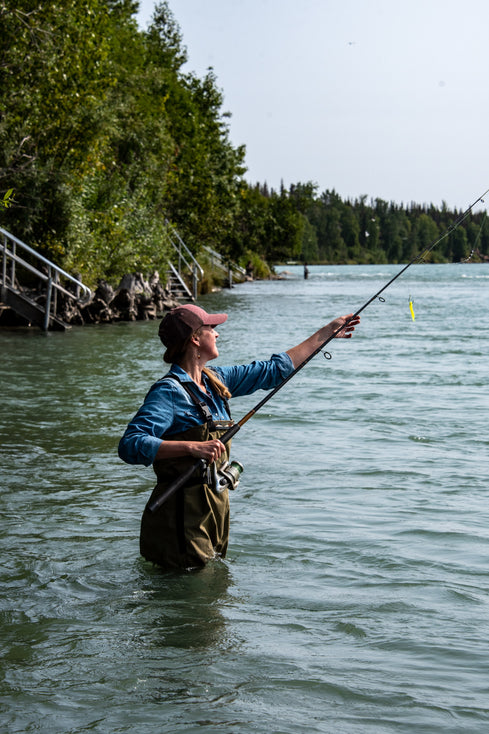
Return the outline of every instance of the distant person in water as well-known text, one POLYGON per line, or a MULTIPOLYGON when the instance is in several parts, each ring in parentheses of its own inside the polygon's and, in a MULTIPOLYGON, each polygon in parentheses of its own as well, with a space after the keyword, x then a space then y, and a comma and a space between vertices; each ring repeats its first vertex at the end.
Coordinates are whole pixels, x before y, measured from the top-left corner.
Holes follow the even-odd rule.
POLYGON ((308 279, 309 273, 309 269, 307 263, 304 263, 304 279, 308 279))
POLYGON ((251 260, 247 263, 246 267, 245 272, 246 270, 246 276, 251 280, 253 280, 254 272, 253 264, 251 260))
POLYGON ((159 326, 159 336, 165 348, 164 361, 171 364, 169 371, 151 387, 142 405, 129 424, 119 443, 119 455, 126 463, 152 465, 158 479, 151 498, 156 498, 199 459, 203 459, 208 469, 196 469, 186 485, 173 494, 160 509, 152 513, 146 508, 141 521, 140 550, 145 558, 166 569, 186 569, 203 567, 209 560, 226 555, 229 535, 229 498, 227 487, 221 492, 220 472, 225 472, 230 453, 230 440, 225 446, 219 439, 232 424, 228 399, 250 394, 259 389, 269 390, 277 386, 339 328, 338 337, 350 338, 360 320, 356 318, 345 324, 352 315, 336 318, 297 346, 273 356, 269 359, 238 366, 221 366, 207 367, 207 363, 219 357, 216 328, 228 319, 225 313, 210 314, 194 304, 179 306, 166 314, 159 326))

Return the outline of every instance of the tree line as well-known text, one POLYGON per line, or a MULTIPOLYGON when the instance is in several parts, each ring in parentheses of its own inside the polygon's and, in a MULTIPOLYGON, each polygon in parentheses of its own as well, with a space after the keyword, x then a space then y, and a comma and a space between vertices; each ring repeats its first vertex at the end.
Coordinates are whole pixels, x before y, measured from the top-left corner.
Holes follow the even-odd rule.
POLYGON ((432 262, 457 262, 470 258, 476 261, 489 259, 489 223, 483 211, 463 217, 464 211, 451 210, 444 204, 439 208, 412 203, 407 206, 378 199, 367 201, 366 195, 353 200, 344 200, 334 191, 326 191, 318 196, 316 185, 309 183, 291 186, 287 194, 304 218, 301 253, 302 259, 312 262, 339 263, 400 263, 410 261, 437 240, 442 238, 427 258, 432 262), (460 219, 461 225, 452 229, 454 222, 460 219))
MULTIPOLYGON (((64 0, 41 3, 37 0, 0 0, 0 202, 0 225, 33 246, 68 271, 79 273, 89 285, 102 278, 112 282, 127 272, 162 270, 170 254, 165 221, 172 222, 195 255, 206 245, 242 264, 255 257, 271 264, 293 259, 327 263, 398 262, 408 259, 452 222, 458 213, 413 205, 406 207, 364 197, 354 201, 344 200, 333 191, 319 193, 316 185, 310 182, 270 191, 266 185, 246 182, 245 146, 232 146, 229 135, 229 113, 223 109, 223 96, 212 68, 201 78, 184 70, 187 56, 180 29, 166 0, 157 5, 148 30, 139 29, 136 21, 137 3, 132 0, 64 0)), ((484 256, 489 253, 489 229, 481 215, 473 215, 445 239, 434 255, 441 262, 466 257, 474 247, 484 256)))

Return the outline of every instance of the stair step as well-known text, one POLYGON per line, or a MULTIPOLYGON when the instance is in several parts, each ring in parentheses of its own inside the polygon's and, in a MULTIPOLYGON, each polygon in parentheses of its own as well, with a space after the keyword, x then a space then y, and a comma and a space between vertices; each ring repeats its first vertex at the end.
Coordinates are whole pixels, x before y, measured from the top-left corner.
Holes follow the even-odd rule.
MULTIPOLYGON (((45 309, 27 296, 11 286, 6 285, 2 287, 1 300, 5 305, 13 310, 30 324, 33 323, 44 329, 45 317, 45 309)), ((51 316, 49 320, 49 325, 51 329, 65 331, 72 328, 56 316, 51 316)))

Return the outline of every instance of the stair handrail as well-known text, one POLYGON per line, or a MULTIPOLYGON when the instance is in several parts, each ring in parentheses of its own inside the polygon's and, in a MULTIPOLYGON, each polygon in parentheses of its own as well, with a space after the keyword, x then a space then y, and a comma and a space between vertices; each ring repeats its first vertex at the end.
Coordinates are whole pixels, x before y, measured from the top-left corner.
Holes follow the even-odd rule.
POLYGON ((242 276, 246 276, 246 270, 242 267, 236 263, 230 260, 224 260, 223 256, 215 250, 208 246, 204 245, 202 249, 209 253, 212 257, 215 265, 225 271, 229 271, 229 269, 239 272, 242 276))
POLYGON ((56 306, 56 295, 58 291, 73 299, 83 302, 88 301, 91 297, 92 293, 89 288, 76 278, 68 273, 0 226, 0 233, 3 237, 3 259, 0 285, 7 287, 7 262, 10 257, 10 278, 11 288, 15 288, 15 264, 18 263, 47 283, 44 328, 48 330, 51 309, 53 288, 55 292, 53 314, 55 316, 56 306), (17 252, 17 247, 33 256, 34 260, 46 266, 47 273, 43 272, 20 256, 17 252), (76 284, 76 291, 73 293, 64 288, 59 281, 60 276, 76 284), (8 249, 8 241, 12 242, 12 249, 8 249), (80 290, 83 295, 80 297, 80 290))
POLYGON ((174 226, 170 223, 168 219, 165 219, 165 223, 169 236, 170 242, 177 252, 179 258, 178 271, 181 272, 180 258, 188 268, 192 273, 194 269, 200 278, 202 278, 204 274, 203 268, 202 268, 193 254, 183 240, 174 226), (188 261, 182 251, 186 253, 189 260, 191 260, 192 266, 188 261), (172 240, 172 235, 177 239, 178 245, 172 240))
MULTIPOLYGON (((6 260, 9 256, 15 261, 21 264, 45 281, 48 281, 48 276, 37 269, 14 252, 7 249, 6 240, 11 240, 17 245, 43 263, 55 273, 69 280, 75 284, 77 288, 83 292, 84 297, 80 298, 62 287, 59 283, 56 286, 59 290, 72 297, 78 298, 78 300, 88 300, 92 294, 91 290, 79 280, 40 254, 35 250, 7 231, 0 226, 0 234, 4 236, 3 255, 2 283, 6 284, 6 260)), ((14 281, 12 280, 12 286, 14 281)))

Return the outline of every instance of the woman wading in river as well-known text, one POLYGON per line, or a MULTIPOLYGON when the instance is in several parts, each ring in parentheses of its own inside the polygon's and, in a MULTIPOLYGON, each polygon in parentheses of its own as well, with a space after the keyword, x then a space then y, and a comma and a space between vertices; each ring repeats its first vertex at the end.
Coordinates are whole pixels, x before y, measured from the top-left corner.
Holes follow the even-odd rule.
POLYGON ((250 394, 259 389, 269 390, 276 387, 325 340, 339 330, 337 337, 349 338, 360 320, 349 315, 335 319, 300 344, 265 361, 254 361, 248 365, 206 367, 208 362, 218 357, 216 327, 226 321, 228 314, 210 314, 196 305, 184 305, 169 311, 160 323, 159 336, 166 349, 164 360, 171 365, 169 372, 152 386, 138 412, 130 422, 119 444, 119 455, 126 463, 152 465, 158 479, 151 498, 156 497, 200 458, 207 469, 196 469, 187 484, 170 497, 157 512, 144 511, 141 524, 140 549, 145 558, 167 569, 203 567, 212 558, 225 556, 229 538, 229 505, 228 488, 224 486, 229 479, 230 440, 225 446, 219 439, 231 424, 228 399, 250 394))

